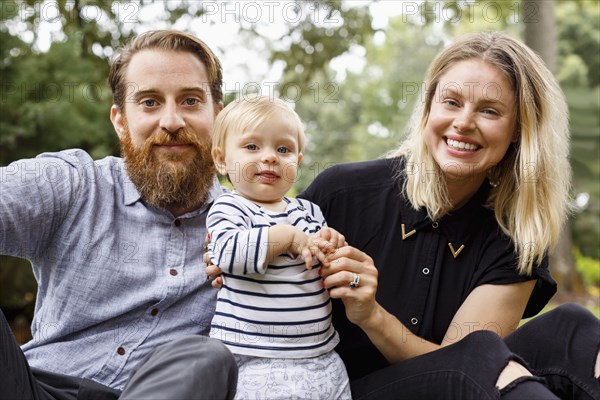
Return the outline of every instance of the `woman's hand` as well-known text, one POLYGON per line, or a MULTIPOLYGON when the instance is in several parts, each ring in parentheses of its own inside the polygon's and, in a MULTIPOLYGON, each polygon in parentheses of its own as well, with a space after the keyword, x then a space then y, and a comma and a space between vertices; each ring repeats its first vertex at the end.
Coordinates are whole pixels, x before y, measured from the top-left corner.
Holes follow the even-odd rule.
POLYGON ((375 300, 378 284, 378 272, 371 257, 356 248, 347 245, 326 256, 323 264, 322 271, 325 286, 329 291, 331 297, 341 299, 344 303, 347 317, 353 323, 366 330, 372 324, 376 324, 381 308, 375 300))
POLYGON ((345 246, 328 256, 322 270, 325 287, 329 290, 331 298, 338 298, 343 301, 347 318, 363 330, 375 346, 391 364, 435 350, 441 346, 427 341, 413 335, 398 334, 398 332, 407 332, 408 330, 399 320, 384 309, 376 300, 376 295, 378 287, 378 272, 371 257, 356 248, 349 246, 345 246))

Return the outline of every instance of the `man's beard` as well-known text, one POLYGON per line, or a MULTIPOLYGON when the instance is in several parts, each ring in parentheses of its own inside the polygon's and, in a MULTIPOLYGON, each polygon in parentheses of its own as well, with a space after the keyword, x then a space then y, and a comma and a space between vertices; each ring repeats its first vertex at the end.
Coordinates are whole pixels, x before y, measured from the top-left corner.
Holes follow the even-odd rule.
POLYGON ((200 138, 183 128, 174 134, 163 131, 147 138, 142 147, 138 148, 133 145, 129 129, 126 124, 121 140, 121 151, 128 174, 145 202, 156 207, 168 209, 187 209, 200 206, 206 199, 213 182, 215 174, 215 169, 211 154, 211 145, 210 138, 200 138), (171 144, 188 144, 193 147, 194 155, 187 152, 180 154, 156 151, 154 145, 171 144))

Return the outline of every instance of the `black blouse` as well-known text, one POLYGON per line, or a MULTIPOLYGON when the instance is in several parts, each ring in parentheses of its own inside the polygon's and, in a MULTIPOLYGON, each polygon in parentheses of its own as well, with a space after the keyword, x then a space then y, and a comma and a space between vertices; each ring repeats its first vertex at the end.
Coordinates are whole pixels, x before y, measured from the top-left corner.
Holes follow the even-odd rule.
MULTIPOLYGON (((432 342, 441 343, 456 312, 474 288, 484 284, 507 284, 534 279, 538 280, 523 317, 533 316, 543 308, 556 291, 556 283, 549 274, 547 256, 539 267, 535 267, 531 277, 519 275, 516 269, 517 259, 512 242, 499 228, 492 210, 483 206, 490 189, 486 182, 466 205, 435 222, 429 219, 425 210, 414 210, 401 191, 404 177, 397 177, 396 171, 404 169, 404 158, 397 158, 336 165, 323 171, 300 196, 314 202, 320 206, 329 225, 343 234, 349 244, 365 252, 372 257, 379 273, 379 285, 377 300, 386 310, 397 317, 409 330, 398 335, 417 335, 432 342)), ((384 357, 371 343, 362 330, 347 320, 341 301, 334 301, 333 322, 341 337, 341 342, 336 349, 346 364, 351 380, 389 365, 384 357)), ((499 328, 489 327, 500 334, 499 328)))

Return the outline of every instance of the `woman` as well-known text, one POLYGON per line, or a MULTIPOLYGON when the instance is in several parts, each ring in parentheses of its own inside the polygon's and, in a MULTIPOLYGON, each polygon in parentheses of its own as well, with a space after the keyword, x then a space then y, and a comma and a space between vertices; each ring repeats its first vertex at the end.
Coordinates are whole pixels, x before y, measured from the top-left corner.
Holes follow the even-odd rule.
POLYGON ((515 331, 521 318, 538 314, 557 289, 548 271, 547 255, 555 244, 567 211, 569 182, 567 105, 559 86, 539 57, 521 43, 501 33, 478 33, 463 37, 437 55, 426 75, 424 99, 415 110, 407 140, 386 159, 341 165, 324 170, 301 196, 319 204, 330 226, 343 234, 350 245, 337 250, 322 267, 324 283, 334 301, 334 324, 342 339, 337 349, 348 369, 354 399, 407 398, 502 399, 600 398, 599 372, 594 370, 600 344, 600 326, 598 320, 582 308, 571 305, 543 315, 515 331))
POLYGON ((547 270, 547 255, 556 242, 566 214, 569 184, 567 105, 557 83, 539 57, 519 42, 501 33, 479 33, 461 38, 434 59, 426 76, 424 100, 415 111, 408 139, 387 159, 334 167, 321 174, 303 195, 320 205, 331 226, 344 234, 350 246, 339 250, 322 273, 331 296, 342 300, 346 312, 334 311, 334 323, 343 341, 338 349, 348 366, 354 398, 406 397, 496 398, 501 394, 507 398, 547 398, 551 395, 502 341, 529 362, 533 371, 559 366, 539 355, 555 354, 558 360, 575 359, 559 377, 548 375, 548 384, 559 396, 600 396, 598 382, 592 375, 600 339, 598 321, 575 307, 558 310, 559 318, 544 318, 545 326, 525 327, 513 333, 522 316, 536 315, 557 289, 547 270), (555 334, 565 321, 581 324, 571 338, 559 337, 556 344, 543 335, 555 334), (569 341, 584 346, 576 352, 548 347, 569 341), (361 285, 353 290, 347 284, 358 274, 361 285))

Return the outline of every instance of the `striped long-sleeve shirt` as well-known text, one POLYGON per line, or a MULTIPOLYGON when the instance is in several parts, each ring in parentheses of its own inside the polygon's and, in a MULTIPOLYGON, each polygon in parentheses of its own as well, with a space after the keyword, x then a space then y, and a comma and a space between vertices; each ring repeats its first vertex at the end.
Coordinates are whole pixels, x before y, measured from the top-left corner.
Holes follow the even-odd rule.
POLYGON ((207 216, 207 224, 211 237, 210 256, 213 263, 221 267, 223 274, 223 287, 219 292, 215 315, 212 321, 210 336, 223 341, 233 353, 270 358, 296 358, 313 357, 332 350, 340 340, 331 323, 331 302, 318 271, 318 265, 308 271, 301 257, 284 254, 279 256, 269 264, 265 263, 268 246, 268 228, 276 224, 290 224, 312 236, 327 224, 318 206, 305 200, 285 198, 288 203, 285 211, 279 213, 269 211, 233 192, 219 196, 207 216))

